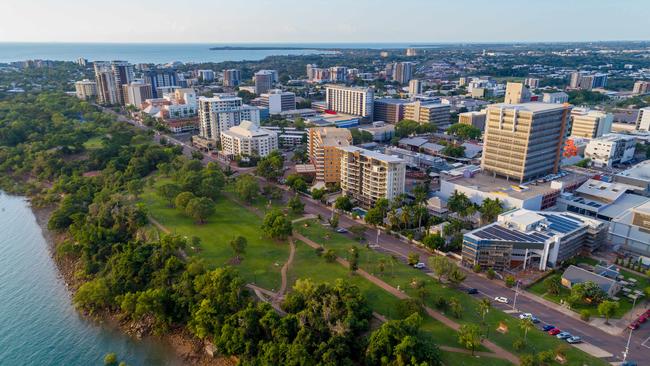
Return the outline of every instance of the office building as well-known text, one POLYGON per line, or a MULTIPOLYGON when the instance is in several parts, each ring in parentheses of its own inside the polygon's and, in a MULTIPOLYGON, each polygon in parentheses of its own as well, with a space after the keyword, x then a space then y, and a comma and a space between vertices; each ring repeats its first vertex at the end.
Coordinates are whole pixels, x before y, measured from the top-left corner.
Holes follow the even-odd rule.
POLYGON ((391 124, 386 123, 382 121, 372 122, 372 125, 364 125, 359 127, 359 131, 363 132, 367 132, 371 134, 374 142, 388 142, 394 137, 395 133, 395 126, 391 124))
POLYGON ((270 154, 274 150, 278 150, 278 136, 276 132, 265 129, 250 121, 243 120, 239 125, 231 127, 227 130, 221 132, 221 138, 222 152, 226 155, 231 157, 238 156, 257 156, 264 157, 270 154))
POLYGON ((241 74, 240 70, 236 69, 225 69, 227 70, 223 70, 223 85, 227 87, 236 87, 240 85, 241 81, 241 74))
POLYGON ((637 257, 650 257, 650 201, 629 209, 622 212, 611 221, 609 227, 609 241, 616 252, 627 254, 637 257))
POLYGON ((395 64, 394 69, 392 75, 393 80, 401 84, 407 84, 411 79, 413 75, 413 71, 414 65, 410 62, 400 62, 395 64))
POLYGON ((595 138, 610 133, 613 120, 613 114, 585 108, 574 108, 571 112, 570 118, 571 136, 574 137, 595 138))
POLYGON ((331 82, 345 82, 347 79, 348 69, 345 67, 339 66, 329 67, 329 78, 331 82))
POLYGON ((642 131, 646 131, 650 132, 650 107, 644 107, 646 108, 641 108, 639 109, 636 121, 636 129, 642 131))
POLYGON ((307 143, 307 135, 308 131, 304 129, 300 130, 294 127, 267 126, 264 126, 264 129, 274 132, 278 134, 278 138, 279 146, 284 148, 291 147, 296 147, 302 145, 303 141, 307 143))
POLYGON ((210 98, 204 97, 200 97, 198 103, 198 110, 200 129, 200 136, 206 139, 215 141, 220 138, 220 133, 227 130, 231 127, 239 125, 241 121, 246 120, 259 125, 260 119, 260 112, 258 108, 244 105, 241 98, 230 95, 217 95, 210 98))
POLYGON ((215 72, 212 70, 204 69, 206 70, 197 70, 197 75, 200 80, 204 82, 211 82, 215 80, 215 72))
POLYGON ((374 96, 374 91, 372 88, 358 87, 348 87, 340 85, 328 85, 326 88, 326 108, 329 110, 362 117, 369 120, 372 120, 374 96))
POLYGON ((296 109, 296 100, 295 93, 291 92, 284 92, 279 89, 274 89, 262 94, 260 98, 260 106, 264 107, 268 109, 270 114, 278 114, 283 111, 294 110, 296 109))
POLYGON ((151 85, 153 98, 162 98, 165 88, 169 88, 179 86, 179 78, 176 70, 168 68, 163 69, 158 69, 148 70, 143 72, 143 78, 145 83, 151 85))
POLYGON ((561 104, 568 103, 568 94, 564 92, 553 92, 551 93, 543 93, 543 99, 542 99, 544 103, 561 104))
POLYGON ((640 95, 646 94, 650 93, 650 81, 646 81, 640 80, 635 82, 633 89, 633 94, 640 95))
POLYGON ((422 82, 417 79, 413 79, 409 81, 409 96, 413 97, 413 96, 417 95, 422 94, 422 82))
POLYGON ((472 112, 466 112, 458 114, 459 119, 459 123, 470 125, 475 127, 483 131, 485 130, 486 115, 486 111, 474 111, 472 112))
POLYGON ((445 129, 450 126, 451 120, 450 105, 433 102, 414 101, 405 105, 404 115, 404 119, 407 119, 415 121, 421 124, 433 123, 440 129, 445 129))
POLYGON ((564 105, 531 102, 527 103, 510 105, 506 104, 495 104, 487 107, 487 113, 482 164, 484 170, 522 182, 558 172, 570 110, 570 106, 564 105))
POLYGON ((338 183, 340 179, 341 152, 338 148, 352 145, 352 136, 349 130, 335 127, 317 127, 308 129, 308 151, 310 162, 316 167, 316 179, 321 182, 328 183, 338 183))
POLYGON ((634 193, 641 195, 650 197, 650 160, 645 160, 625 170, 614 175, 614 181, 617 182, 627 184, 635 188, 634 193))
POLYGON ((634 157, 636 143, 635 136, 614 134, 610 134, 597 138, 593 139, 587 144, 584 156, 591 160, 591 164, 597 167, 606 167, 610 168, 616 164, 622 164, 631 161, 634 157))
POLYGON ((397 196, 404 193, 406 165, 405 161, 396 157, 352 146, 338 148, 341 152, 340 166, 340 181, 342 193, 350 197, 358 203, 358 205, 367 209, 372 207, 378 200, 384 198, 390 201, 397 196))
POLYGON ((152 98, 152 88, 150 84, 146 84, 141 80, 137 81, 134 81, 128 84, 122 85, 123 92, 125 99, 125 105, 132 105, 138 108, 140 108, 144 101, 152 98))
POLYGON ((387 98, 374 100, 373 117, 375 121, 383 121, 388 123, 395 124, 404 119, 404 114, 405 106, 408 102, 408 100, 387 98))
POLYGON ((549 268, 558 267, 561 263, 574 257, 583 251, 592 252, 601 246, 606 236, 607 230, 607 224, 597 220, 570 213, 550 212, 539 212, 522 209, 518 209, 501 214, 496 222, 464 234, 461 263, 469 268, 479 264, 482 268, 490 268, 501 271, 521 266, 522 269, 531 268, 536 268, 543 271, 549 268))
POLYGON ((75 82, 75 88, 76 96, 80 99, 85 100, 94 99, 97 95, 97 82, 86 79, 83 80, 75 82))
POLYGON ((535 89, 539 88, 540 80, 541 79, 535 78, 526 78, 524 81, 524 85, 527 87, 531 89, 535 89))
POLYGON ((255 94, 260 95, 267 92, 272 88, 274 81, 274 75, 273 71, 269 70, 260 70, 254 74, 255 94))
POLYGON ((97 92, 97 100, 100 105, 114 105, 118 104, 117 86, 110 62, 100 61, 94 61, 94 68, 97 92))
POLYGON ((504 104, 517 104, 529 102, 531 97, 531 94, 527 87, 520 83, 508 82, 506 85, 504 104))
POLYGON ((570 84, 570 88, 575 89, 581 89, 590 90, 596 88, 605 88, 607 83, 607 74, 599 73, 592 73, 588 71, 576 71, 571 74, 570 84))

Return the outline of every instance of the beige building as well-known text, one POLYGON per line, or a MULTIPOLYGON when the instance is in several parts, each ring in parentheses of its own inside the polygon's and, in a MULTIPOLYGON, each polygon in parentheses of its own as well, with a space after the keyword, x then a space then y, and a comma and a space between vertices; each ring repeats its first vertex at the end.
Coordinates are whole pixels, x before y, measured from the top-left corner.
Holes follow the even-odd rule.
POLYGON ((374 96, 374 91, 372 88, 356 87, 349 87, 338 85, 328 85, 326 88, 326 108, 333 111, 363 117, 372 120, 374 96))
POLYGON ((605 112, 583 108, 574 108, 571 112, 570 118, 571 130, 571 136, 573 137, 596 138, 611 132, 611 128, 613 120, 613 115, 605 112))
POLYGON ((87 79, 83 79, 83 80, 75 82, 75 87, 76 95, 79 99, 86 100, 93 98, 97 95, 97 89, 96 82, 87 79))
POLYGON ((459 119, 459 123, 470 125, 480 129, 482 132, 485 128, 486 116, 486 111, 474 111, 472 112, 466 112, 458 114, 459 119))
POLYGON ((419 101, 413 102, 405 105, 404 115, 404 119, 414 120, 422 124, 429 123, 434 123, 440 129, 445 129, 451 124, 450 117, 451 117, 450 110, 450 105, 435 103, 430 103, 419 101))
POLYGON ((558 172, 570 110, 568 105, 549 104, 536 102, 509 105, 505 104, 495 104, 488 107, 484 137, 484 145, 482 161, 482 168, 486 171, 522 182, 558 172))
POLYGON ((633 94, 641 95, 650 93, 650 81, 646 81, 640 80, 635 82, 633 89, 633 94))
POLYGON ((276 132, 267 130, 250 121, 243 121, 237 126, 231 127, 229 130, 221 132, 221 137, 222 151, 225 155, 232 156, 257 156, 264 157, 268 155, 274 150, 278 149, 278 136, 276 132))
POLYGON ((531 97, 531 94, 527 87, 520 83, 508 82, 506 85, 504 104, 518 104, 522 103, 529 102, 531 97))
POLYGON ((152 98, 152 86, 143 82, 131 82, 131 83, 122 85, 123 93, 125 100, 125 105, 132 105, 139 108, 146 100, 152 98))
POLYGON ((351 146, 338 148, 342 152, 340 162, 341 167, 340 180, 343 193, 356 200, 361 207, 371 208, 378 199, 383 198, 391 200, 404 192, 405 178, 405 161, 397 157, 351 146))
POLYGON ((332 127, 320 127, 316 128, 310 128, 308 132, 308 152, 311 163, 316 167, 316 180, 327 183, 338 183, 340 178, 340 163, 341 151, 337 148, 350 146, 352 143, 352 136, 349 130, 332 127))

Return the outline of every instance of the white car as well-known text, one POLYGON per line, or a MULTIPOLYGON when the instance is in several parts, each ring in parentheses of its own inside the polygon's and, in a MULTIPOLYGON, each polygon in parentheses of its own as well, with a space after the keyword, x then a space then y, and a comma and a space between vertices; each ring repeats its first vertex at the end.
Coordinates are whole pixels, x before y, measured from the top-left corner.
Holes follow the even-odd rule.
POLYGON ((415 268, 418 269, 423 269, 427 266, 424 264, 426 263, 420 262, 412 266, 415 268))
POLYGON ((504 297, 501 296, 501 297, 498 296, 493 299, 497 302, 498 302, 506 304, 508 303, 508 298, 504 297))

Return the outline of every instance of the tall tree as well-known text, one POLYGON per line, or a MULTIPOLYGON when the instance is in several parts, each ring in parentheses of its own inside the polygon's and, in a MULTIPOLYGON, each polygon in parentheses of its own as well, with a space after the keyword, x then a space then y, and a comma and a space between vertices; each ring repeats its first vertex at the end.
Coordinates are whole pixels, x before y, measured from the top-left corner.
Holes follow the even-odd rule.
POLYGON ((191 217, 198 221, 199 224, 203 224, 208 216, 214 213, 215 209, 214 202, 210 199, 206 197, 198 197, 200 198, 195 198, 189 201, 186 206, 185 209, 186 214, 191 217))
POLYGON ((235 255, 235 257, 237 261, 241 260, 241 255, 244 254, 247 246, 247 240, 245 237, 241 236, 237 236, 230 241, 230 245, 235 255))
POLYGON ((250 203, 254 200, 259 193, 259 185, 256 179, 252 176, 248 174, 245 174, 238 177, 235 184, 235 190, 240 199, 250 203))
POLYGON ((473 324, 462 324, 458 331, 458 336, 459 342, 462 346, 471 351, 472 355, 474 355, 475 350, 480 346, 481 342, 481 338, 480 331, 477 325, 473 324))

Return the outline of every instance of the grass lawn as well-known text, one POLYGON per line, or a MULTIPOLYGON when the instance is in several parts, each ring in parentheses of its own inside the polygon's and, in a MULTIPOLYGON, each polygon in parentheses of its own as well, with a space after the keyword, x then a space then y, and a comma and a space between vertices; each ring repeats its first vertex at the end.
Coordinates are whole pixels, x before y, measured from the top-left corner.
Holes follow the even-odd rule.
MULTIPOLYGON (((334 249, 341 257, 346 257, 348 249, 353 245, 359 246, 359 267, 378 276, 388 283, 403 290, 410 295, 415 296, 414 291, 409 284, 415 279, 425 282, 431 293, 426 303, 433 308, 433 299, 440 297, 448 299, 455 297, 463 304, 464 312, 461 319, 454 319, 462 324, 467 323, 480 324, 482 320, 478 310, 478 303, 477 299, 461 291, 443 285, 423 272, 412 268, 394 260, 391 256, 368 249, 345 236, 336 233, 314 220, 306 222, 310 225, 305 227, 303 222, 295 225, 296 230, 311 239, 321 244, 327 249, 334 249), (380 261, 386 262, 384 273, 380 273, 379 266, 380 261)), ((523 332, 519 327, 520 321, 500 311, 494 309, 485 317, 490 329, 489 338, 502 347, 516 354, 532 353, 555 348, 566 343, 537 330, 530 331, 528 335, 528 347, 520 352, 514 351, 513 344, 515 340, 523 338, 523 332), (506 334, 497 333, 495 330, 501 322, 505 323, 509 330, 506 334)), ((606 365, 607 363, 599 359, 592 357, 573 347, 569 347, 567 353, 568 360, 567 365, 581 366, 585 364, 592 365, 606 365)))
MULTIPOLYGON (((174 208, 169 208, 166 201, 158 196, 153 188, 146 188, 141 197, 151 216, 173 232, 187 237, 196 236, 201 239, 200 251, 196 253, 188 252, 203 258, 213 267, 228 265, 234 254, 229 244, 230 240, 239 235, 243 236, 247 239, 248 243, 242 262, 235 266, 239 271, 246 281, 255 283, 270 290, 278 290, 281 282, 280 270, 283 264, 288 259, 289 248, 287 243, 279 243, 262 236, 260 228, 261 224, 261 219, 245 208, 223 196, 217 200, 215 213, 207 219, 206 223, 198 226, 193 220, 174 208)), ((170 181, 163 179, 158 179, 156 186, 170 181)))
POLYGON ((96 136, 89 139, 85 142, 83 144, 86 149, 91 150, 95 149, 99 149, 103 147, 103 144, 102 137, 96 136))
POLYGON ((449 366, 463 365, 464 366, 484 366, 488 365, 499 366, 504 366, 513 365, 508 361, 506 360, 488 357, 483 357, 473 356, 468 354, 464 354, 452 352, 443 352, 442 354, 443 364, 449 366))

